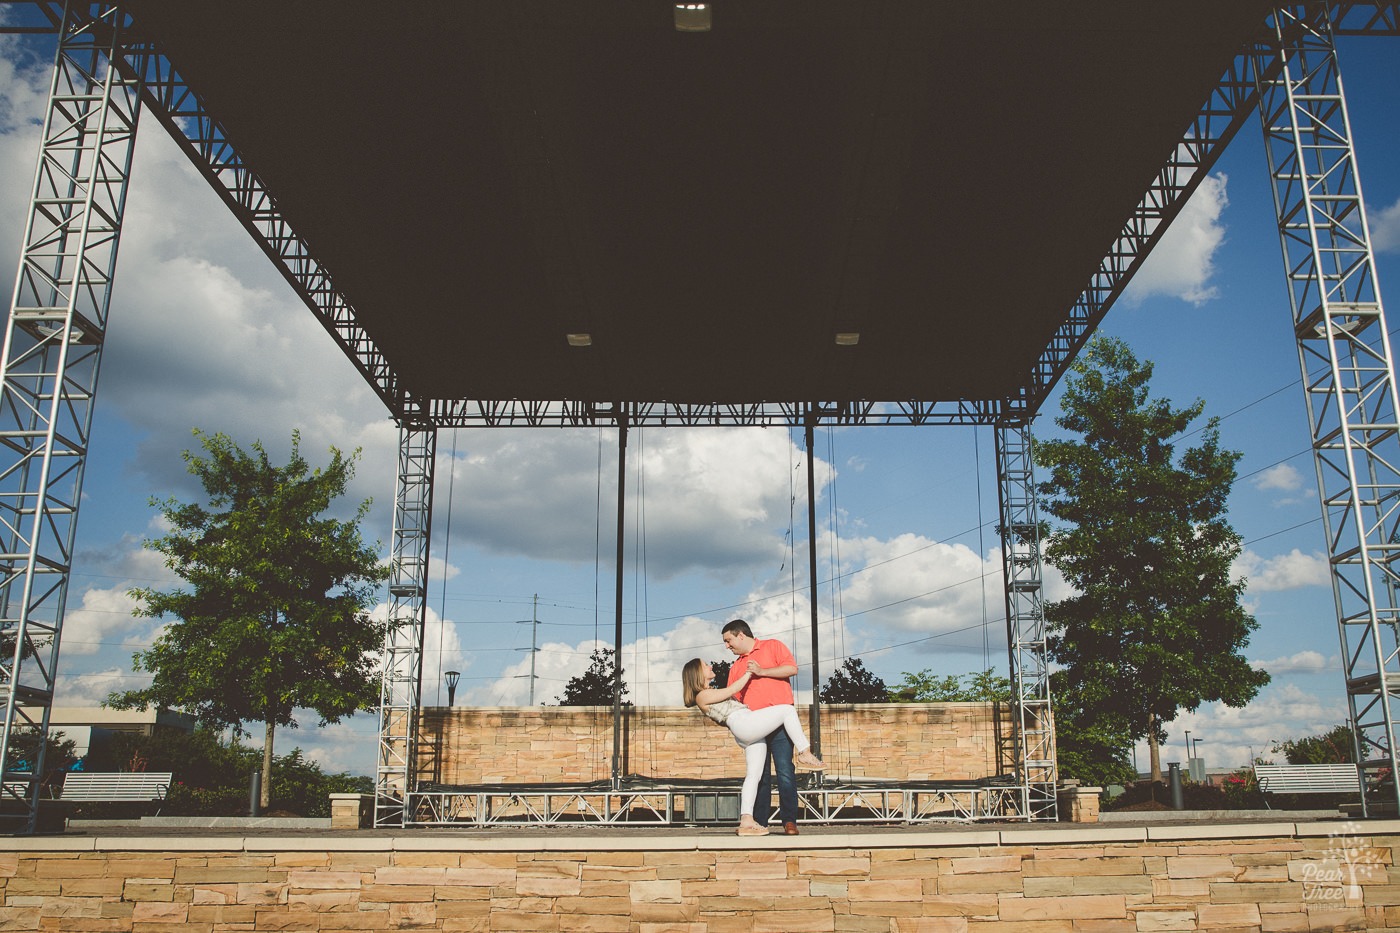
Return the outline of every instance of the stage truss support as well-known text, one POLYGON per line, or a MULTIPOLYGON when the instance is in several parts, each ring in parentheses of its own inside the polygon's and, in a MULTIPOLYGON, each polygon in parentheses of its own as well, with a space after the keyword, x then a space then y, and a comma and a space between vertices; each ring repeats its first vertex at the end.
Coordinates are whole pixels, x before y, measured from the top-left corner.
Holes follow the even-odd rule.
POLYGON ((385 640, 379 715, 379 753, 376 777, 375 826, 404 826, 409 798, 417 784, 416 760, 422 679, 423 641, 425 623, 436 442, 436 428, 421 424, 401 423, 391 550, 388 616, 392 623, 385 640))
POLYGON ((0 700, 4 708, 4 731, 0 741, 0 762, 15 762, 4 771, 1 795, 9 811, 0 825, 11 832, 35 831, 47 735, 94 402, 141 99, 139 84, 110 66, 119 53, 126 18, 116 6, 75 3, 64 10, 31 201, 0 366, 0 630, 0 700))
POLYGON ((1033 467, 1033 440, 1028 419, 1004 419, 995 429, 1002 555, 1012 698, 1012 756, 1021 793, 1020 814, 1028 820, 1057 820, 1055 729, 1051 706, 1041 568, 1040 532, 1033 467))
MULTIPOLYGON (((1384 773, 1395 774, 1397 697, 1400 692, 1400 606, 1397 602, 1397 561, 1400 557, 1400 416, 1392 350, 1382 306, 1329 13, 1310 5, 1290 5, 1274 11, 1275 48, 1258 55, 1260 107, 1306 401, 1330 564, 1349 708, 1363 778, 1369 787, 1384 773)), ((1396 805, 1400 784, 1392 780, 1386 793, 1390 807, 1396 805)))

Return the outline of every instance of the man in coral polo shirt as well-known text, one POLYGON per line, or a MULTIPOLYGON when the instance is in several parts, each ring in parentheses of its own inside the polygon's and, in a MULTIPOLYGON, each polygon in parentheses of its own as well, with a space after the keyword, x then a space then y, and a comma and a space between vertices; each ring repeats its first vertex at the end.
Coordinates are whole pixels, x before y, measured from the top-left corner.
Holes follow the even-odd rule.
MULTIPOLYGON (((738 619, 726 623, 722 631, 725 646, 737 657, 729 668, 728 684, 732 685, 748 670, 755 676, 737 697, 748 707, 755 710, 775 705, 794 703, 794 694, 789 680, 799 672, 794 657, 785 644, 775 639, 755 639, 746 621, 738 619)), ((767 737, 768 759, 776 773, 780 818, 786 835, 797 835, 798 804, 792 742, 783 728, 779 728, 767 737)), ((756 822, 766 827, 771 815, 770 765, 765 763, 753 815, 756 822)))

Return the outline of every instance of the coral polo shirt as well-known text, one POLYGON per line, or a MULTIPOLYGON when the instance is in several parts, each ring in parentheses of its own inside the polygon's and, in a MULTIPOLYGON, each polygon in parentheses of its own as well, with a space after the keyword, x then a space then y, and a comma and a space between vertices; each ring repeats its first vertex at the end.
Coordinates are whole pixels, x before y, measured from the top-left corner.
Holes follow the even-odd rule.
MULTIPOLYGON (((747 669, 749 660, 757 662, 760 668, 768 669, 785 665, 796 666, 795 659, 785 644, 776 639, 755 640, 754 648, 747 654, 737 657, 730 667, 727 684, 731 685, 737 681, 747 669)), ((776 705, 794 704, 794 694, 789 680, 767 677, 754 677, 737 697, 749 708, 755 710, 776 705)))

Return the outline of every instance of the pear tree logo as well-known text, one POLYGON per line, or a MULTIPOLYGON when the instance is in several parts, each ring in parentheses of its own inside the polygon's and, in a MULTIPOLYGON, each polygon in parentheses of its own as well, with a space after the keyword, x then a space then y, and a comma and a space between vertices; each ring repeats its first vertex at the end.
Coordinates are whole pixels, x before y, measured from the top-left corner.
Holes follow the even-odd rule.
POLYGON ((1360 904, 1362 893, 1359 880, 1381 863, 1377 851, 1358 835, 1363 828, 1356 821, 1348 821, 1328 834, 1328 845, 1321 860, 1305 862, 1302 867, 1301 878, 1305 900, 1334 902, 1340 904, 1360 904))

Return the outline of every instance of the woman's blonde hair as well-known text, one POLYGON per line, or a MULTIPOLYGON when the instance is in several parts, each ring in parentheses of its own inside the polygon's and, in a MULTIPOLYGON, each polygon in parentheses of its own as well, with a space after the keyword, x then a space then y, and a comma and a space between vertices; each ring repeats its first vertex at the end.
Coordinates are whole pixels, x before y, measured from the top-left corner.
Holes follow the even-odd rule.
POLYGON ((694 707, 696 703, 695 697, 701 691, 708 688, 710 684, 704 683, 702 671, 702 660, 697 657, 687 662, 682 669, 683 701, 686 707, 694 707))

